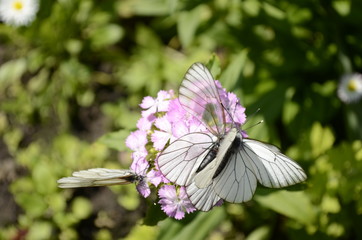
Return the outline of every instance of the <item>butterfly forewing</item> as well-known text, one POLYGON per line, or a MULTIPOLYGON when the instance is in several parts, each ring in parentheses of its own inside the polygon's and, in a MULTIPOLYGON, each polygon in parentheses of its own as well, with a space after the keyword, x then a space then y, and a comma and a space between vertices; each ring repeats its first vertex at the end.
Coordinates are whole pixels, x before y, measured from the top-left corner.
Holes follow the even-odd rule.
POLYGON ((242 148, 240 151, 243 160, 251 165, 254 173, 260 183, 266 187, 279 188, 292 185, 306 180, 306 175, 301 167, 291 159, 286 156, 279 151, 276 147, 255 140, 249 139, 244 139, 242 148))
POLYGON ((218 90, 215 84, 215 81, 207 68, 200 63, 194 63, 187 72, 181 84, 179 91, 179 100, 184 109, 186 110, 197 119, 212 133, 217 136, 222 136, 225 132, 225 112, 222 106, 218 90))
POLYGON ((66 177, 58 180, 59 187, 64 188, 90 187, 97 186, 101 186, 120 185, 133 183, 137 181, 141 180, 141 177, 131 170, 124 170, 100 168, 93 168, 95 169, 81 170, 83 171, 74 172, 71 177, 66 177))

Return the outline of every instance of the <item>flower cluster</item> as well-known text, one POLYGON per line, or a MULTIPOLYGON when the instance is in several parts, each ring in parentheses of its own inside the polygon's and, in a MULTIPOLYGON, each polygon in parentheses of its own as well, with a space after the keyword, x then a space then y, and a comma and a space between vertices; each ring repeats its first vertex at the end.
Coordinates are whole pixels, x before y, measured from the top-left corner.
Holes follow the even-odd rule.
POLYGON ((39 6, 38 0, 1 0, 0 3, 0 19, 7 24, 15 26, 22 26, 30 24, 35 18, 36 14, 38 10, 39 6))
MULTIPOLYGON (((181 105, 173 91, 160 91, 156 98, 149 97, 145 97, 140 105, 143 110, 142 115, 137 124, 138 129, 130 134, 126 140, 126 145, 133 151, 132 156, 133 161, 131 168, 134 172, 142 177, 143 181, 138 183, 137 189, 143 197, 148 197, 151 191, 150 188, 151 185, 158 189, 159 203, 162 209, 167 215, 176 219, 182 219, 186 214, 196 210, 188 198, 184 187, 178 186, 168 181, 159 170, 157 164, 157 158, 164 148, 170 143, 182 136, 191 132, 203 132, 207 131, 206 127, 197 118, 186 111, 181 105)), ((235 94, 226 92, 217 80, 216 84, 223 105, 231 115, 226 116, 226 122, 238 125, 242 125, 246 121, 245 110, 239 103, 239 100, 235 94)))

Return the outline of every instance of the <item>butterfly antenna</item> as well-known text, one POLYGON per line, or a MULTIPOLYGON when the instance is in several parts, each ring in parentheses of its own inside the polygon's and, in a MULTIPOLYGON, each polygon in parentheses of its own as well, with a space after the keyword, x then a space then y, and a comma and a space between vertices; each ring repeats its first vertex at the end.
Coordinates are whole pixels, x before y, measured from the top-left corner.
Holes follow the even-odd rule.
MULTIPOLYGON (((246 119, 245 123, 242 125, 246 125, 244 124, 248 123, 249 119, 257 114, 260 110, 260 108, 258 108, 255 112, 249 115, 246 119)), ((262 121, 261 122, 253 125, 254 126, 260 124, 262 121)))
MULTIPOLYGON (((226 108, 222 102, 221 103, 222 107, 223 107, 229 116, 232 121, 233 126, 235 126, 236 125, 234 120, 229 110, 229 109, 226 108)), ((236 106, 238 104, 236 101, 234 109, 234 113, 233 113, 235 116, 236 106)), ((226 120, 225 121, 226 123, 226 120)))
POLYGON ((244 130, 245 131, 254 127, 264 122, 264 120, 260 120, 260 121, 242 130, 244 130))

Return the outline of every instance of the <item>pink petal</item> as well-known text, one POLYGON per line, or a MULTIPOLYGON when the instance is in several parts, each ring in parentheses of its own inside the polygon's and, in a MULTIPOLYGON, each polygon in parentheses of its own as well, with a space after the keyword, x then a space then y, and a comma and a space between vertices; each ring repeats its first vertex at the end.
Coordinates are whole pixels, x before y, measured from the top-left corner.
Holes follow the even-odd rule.
POLYGON ((151 136, 151 140, 155 149, 160 151, 164 149, 165 146, 169 140, 172 136, 173 135, 169 133, 156 130, 155 130, 153 134, 151 136))
POLYGON ((157 171, 152 169, 147 175, 147 179, 156 187, 162 182, 163 182, 163 176, 160 171, 157 171))
POLYGON ((137 184, 136 188, 139 193, 145 198, 146 198, 150 195, 151 191, 149 186, 148 185, 146 181, 141 181, 137 184))
POLYGON ((138 129, 146 132, 147 131, 151 129, 152 125, 156 119, 156 117, 155 116, 151 114, 152 115, 148 115, 150 116, 140 118, 137 123, 137 127, 138 129))
POLYGON ((144 131, 138 130, 134 132, 133 132, 127 137, 126 142, 126 146, 130 148, 131 150, 136 151, 146 151, 145 146, 147 142, 147 133, 144 131))
POLYGON ((146 109, 147 109, 154 105, 155 101, 152 97, 148 96, 147 96, 145 97, 144 97, 141 104, 140 105, 141 108, 146 109))

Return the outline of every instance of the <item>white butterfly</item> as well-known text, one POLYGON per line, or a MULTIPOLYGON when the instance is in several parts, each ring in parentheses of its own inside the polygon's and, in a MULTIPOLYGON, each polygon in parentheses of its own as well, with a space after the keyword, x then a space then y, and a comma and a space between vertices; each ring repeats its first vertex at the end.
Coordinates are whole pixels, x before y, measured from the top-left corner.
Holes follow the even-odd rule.
POLYGON ((137 182, 142 180, 142 176, 140 176, 131 170, 123 170, 100 168, 94 168, 92 169, 84 170, 72 173, 72 177, 68 177, 62 178, 57 181, 60 188, 70 188, 85 187, 104 186, 117 185, 122 184, 120 185, 127 184, 137 182))
POLYGON ((184 109, 200 121, 206 128, 208 132, 195 132, 184 135, 171 143, 160 155, 157 161, 160 171, 168 180, 186 188, 187 193, 191 201, 196 208, 203 211, 208 211, 221 199, 234 203, 244 202, 251 199, 255 191, 258 182, 264 186, 272 188, 279 188, 295 184, 306 180, 306 175, 301 167, 291 159, 280 152, 277 147, 254 140, 244 138, 240 129, 235 123, 225 120, 232 115, 225 107, 221 100, 218 89, 211 74, 205 66, 200 63, 195 63, 188 70, 181 84, 179 91, 179 100, 184 109))

